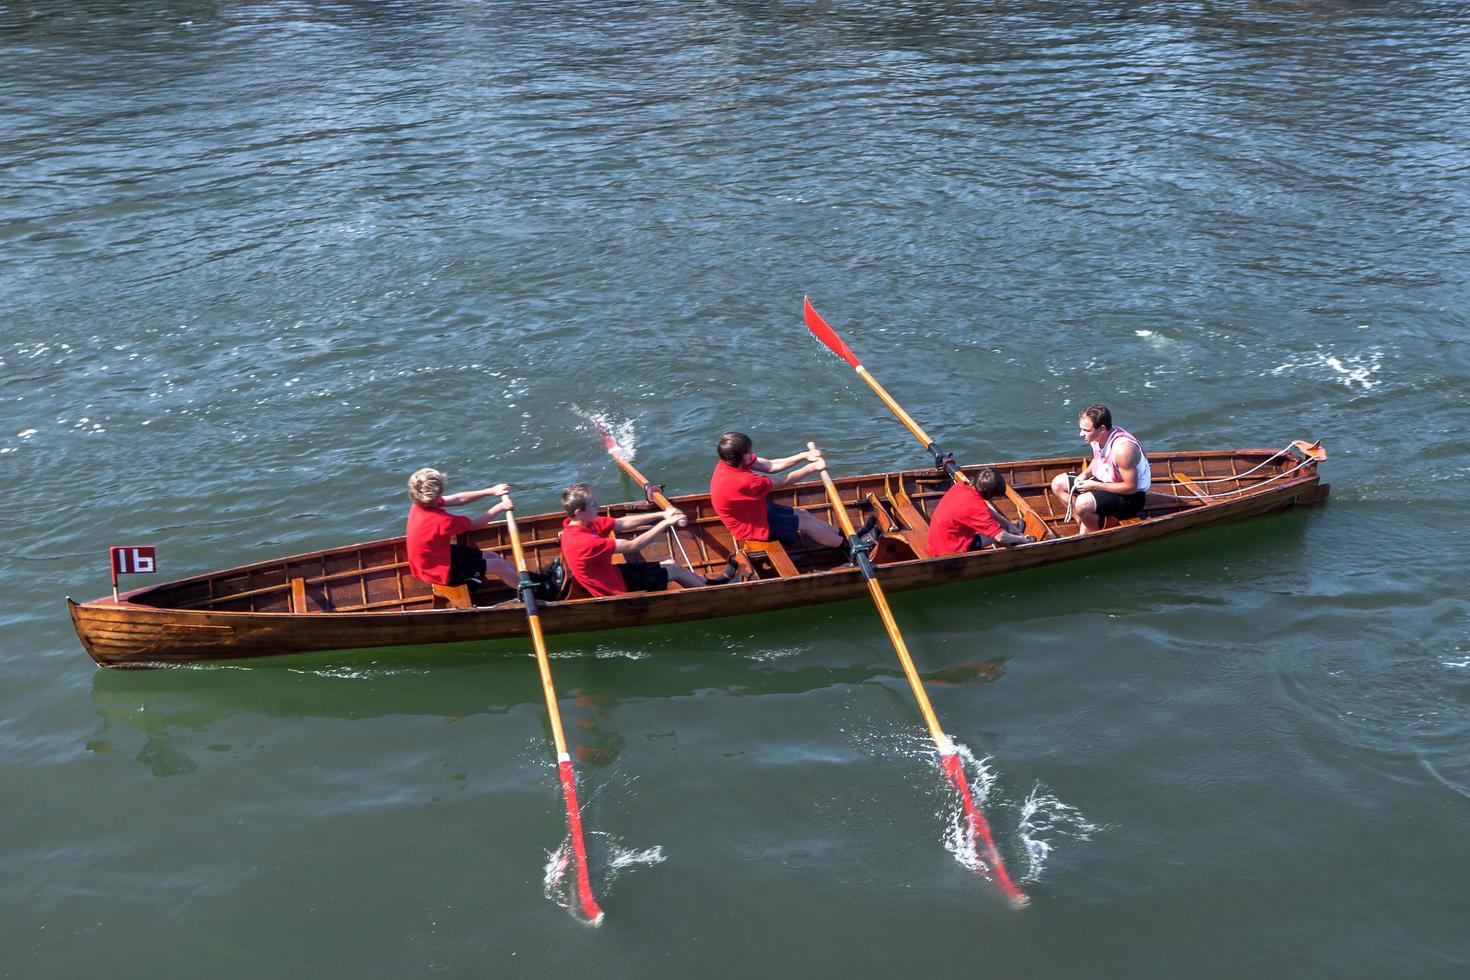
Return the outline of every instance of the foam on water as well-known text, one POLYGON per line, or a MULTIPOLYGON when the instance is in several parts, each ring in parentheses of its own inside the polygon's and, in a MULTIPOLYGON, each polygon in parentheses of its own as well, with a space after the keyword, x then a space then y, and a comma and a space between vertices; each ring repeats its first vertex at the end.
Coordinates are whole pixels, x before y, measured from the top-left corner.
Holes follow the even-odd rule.
POLYGON ((1341 357, 1320 347, 1301 360, 1295 361, 1289 360, 1266 372, 1273 377, 1301 371, 1308 373, 1323 374, 1325 368, 1327 377, 1349 388, 1358 387, 1367 392, 1382 384, 1382 379, 1373 378, 1380 371, 1383 355, 1381 350, 1371 349, 1364 354, 1341 357))

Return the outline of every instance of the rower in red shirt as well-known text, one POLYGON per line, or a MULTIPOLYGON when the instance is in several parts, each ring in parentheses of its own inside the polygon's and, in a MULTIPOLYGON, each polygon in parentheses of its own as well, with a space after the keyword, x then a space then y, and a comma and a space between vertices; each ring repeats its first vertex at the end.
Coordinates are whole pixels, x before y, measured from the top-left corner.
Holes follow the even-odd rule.
POLYGON ((454 536, 488 525, 495 516, 512 509, 508 485, 503 483, 480 490, 444 495, 446 476, 436 469, 425 468, 417 471, 408 479, 408 491, 412 504, 407 520, 406 533, 407 557, 410 572, 424 582, 442 585, 478 584, 488 576, 495 576, 514 589, 519 582, 515 565, 493 553, 487 553, 476 547, 453 543, 454 536), (475 518, 448 513, 446 507, 459 507, 490 496, 503 496, 504 500, 475 518))
POLYGON ((676 508, 644 514, 629 515, 615 519, 600 515, 594 490, 589 485, 580 483, 568 486, 561 497, 567 515, 560 538, 563 562, 576 581, 594 596, 601 597, 639 591, 663 591, 671 581, 690 587, 721 584, 735 578, 734 562, 719 578, 707 579, 675 563, 672 558, 660 563, 634 560, 618 565, 613 563, 613 554, 635 554, 668 527, 687 525, 687 517, 676 508), (634 539, 618 539, 614 532, 647 528, 634 539))
POLYGON ((711 477, 710 496, 712 506, 736 540, 778 541, 789 549, 801 546, 800 534, 821 546, 832 548, 843 546, 843 538, 839 529, 803 510, 767 500, 772 490, 827 468, 819 449, 779 459, 762 459, 754 453, 751 438, 741 432, 724 432, 717 445, 718 462, 711 477), (804 461, 807 465, 792 469, 804 461))
POLYGON ((1024 534, 1024 526, 1018 526, 1000 514, 989 502, 1006 491, 1004 477, 993 466, 981 468, 974 478, 972 487, 956 481, 947 491, 931 514, 928 547, 934 557, 957 554, 989 547, 994 541, 1006 545, 1034 542, 1035 538, 1024 534))

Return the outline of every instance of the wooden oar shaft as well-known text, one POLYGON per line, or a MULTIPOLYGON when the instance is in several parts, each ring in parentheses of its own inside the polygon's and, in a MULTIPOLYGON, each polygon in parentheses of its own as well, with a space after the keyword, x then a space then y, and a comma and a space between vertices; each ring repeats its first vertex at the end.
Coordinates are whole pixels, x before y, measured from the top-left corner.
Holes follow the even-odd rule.
MULTIPOLYGON (((953 745, 940 727, 905 642, 890 609, 881 586, 876 577, 867 576, 868 588, 892 644, 900 660, 904 672, 933 740, 941 753, 946 755, 954 752, 953 745)), ((846 537, 850 539, 855 535, 855 528, 829 473, 824 469, 820 475, 829 500, 846 537)), ((815 444, 809 443, 809 448, 815 449, 815 444)))
POLYGON ((668 498, 631 463, 627 460, 617 451, 610 450, 609 454, 617 464, 637 485, 645 489, 653 503, 662 508, 667 509, 672 506, 668 498))
MULTIPOLYGON (((939 449, 927 433, 879 383, 813 307, 808 299, 804 301, 804 310, 809 329, 826 345, 855 368, 858 374, 929 452, 933 453, 937 463, 957 482, 972 486, 971 481, 953 461, 939 449)), ((1021 516, 1025 531, 1039 540, 1056 536, 1043 519, 1014 489, 1007 485, 1006 495, 1021 516)))
MULTIPOLYGON (((544 637, 537 612, 534 607, 528 607, 527 617, 556 748, 559 760, 568 754, 564 733, 553 682, 544 637)), ((517 524, 513 512, 506 512, 506 520, 516 566, 519 573, 524 575, 528 572, 517 524)))
POLYGON ((949 755, 955 752, 954 746, 940 726, 929 699, 887 602, 885 594, 876 578, 870 578, 867 582, 870 593, 894 648, 899 658, 905 675, 932 738, 941 755, 949 755))
MULTIPOLYGON (((932 441, 925 431, 902 407, 871 374, 864 366, 859 365, 856 370, 858 374, 911 432, 917 439, 927 447, 932 445, 932 441)), ((959 478, 964 479, 962 473, 959 478)))

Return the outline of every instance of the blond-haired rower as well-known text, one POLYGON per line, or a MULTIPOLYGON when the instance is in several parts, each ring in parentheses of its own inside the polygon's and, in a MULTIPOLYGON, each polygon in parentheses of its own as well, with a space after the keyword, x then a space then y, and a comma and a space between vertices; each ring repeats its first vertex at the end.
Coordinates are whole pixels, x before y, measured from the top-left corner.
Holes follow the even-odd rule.
POLYGON ((454 543, 455 536, 487 525, 498 515, 513 509, 509 484, 501 483, 477 490, 445 495, 446 476, 434 468, 422 468, 408 479, 408 492, 412 504, 407 520, 406 536, 408 563, 411 573, 422 581, 442 585, 477 584, 492 574, 513 589, 518 585, 518 572, 513 563, 476 547, 454 543), (449 514, 446 508, 464 506, 492 495, 506 498, 477 517, 449 514))

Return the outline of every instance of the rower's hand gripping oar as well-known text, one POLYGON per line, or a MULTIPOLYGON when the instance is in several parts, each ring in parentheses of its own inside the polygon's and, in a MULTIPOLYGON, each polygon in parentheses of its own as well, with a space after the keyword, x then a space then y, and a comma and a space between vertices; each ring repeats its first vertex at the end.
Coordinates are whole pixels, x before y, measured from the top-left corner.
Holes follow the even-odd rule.
POLYGON ((525 607, 558 758, 558 771, 565 798, 567 817, 574 857, 578 904, 583 915, 590 924, 599 925, 604 914, 593 896, 588 872, 586 850, 579 808, 575 790, 575 778, 566 744, 534 592, 535 587, 528 571, 516 521, 512 510, 504 514, 519 577, 518 590, 525 607))
MULTIPOLYGON (((970 485, 971 481, 958 467, 951 453, 943 451, 927 433, 892 397, 865 368, 849 348, 813 307, 808 298, 804 297, 804 317, 809 330, 826 346, 854 368, 859 376, 922 444, 933 457, 937 468, 941 469, 954 481, 970 485)), ((1034 536, 1037 541, 1056 536, 1028 503, 1007 483, 1006 494, 1021 516, 1025 533, 1034 536)))
MULTIPOLYGON (((978 840, 983 846, 985 859, 992 869, 997 883, 1014 906, 1021 907, 1028 903, 1027 897, 1010 877, 995 846, 988 823, 975 804, 955 746, 941 728, 876 575, 876 570, 868 553, 870 544, 858 535, 829 473, 824 468, 820 475, 831 506, 849 542, 852 553, 863 575, 878 612, 901 663, 904 672, 940 756, 940 767, 961 798, 969 841, 978 840)), ((809 450, 816 451, 815 443, 808 442, 809 450)))

